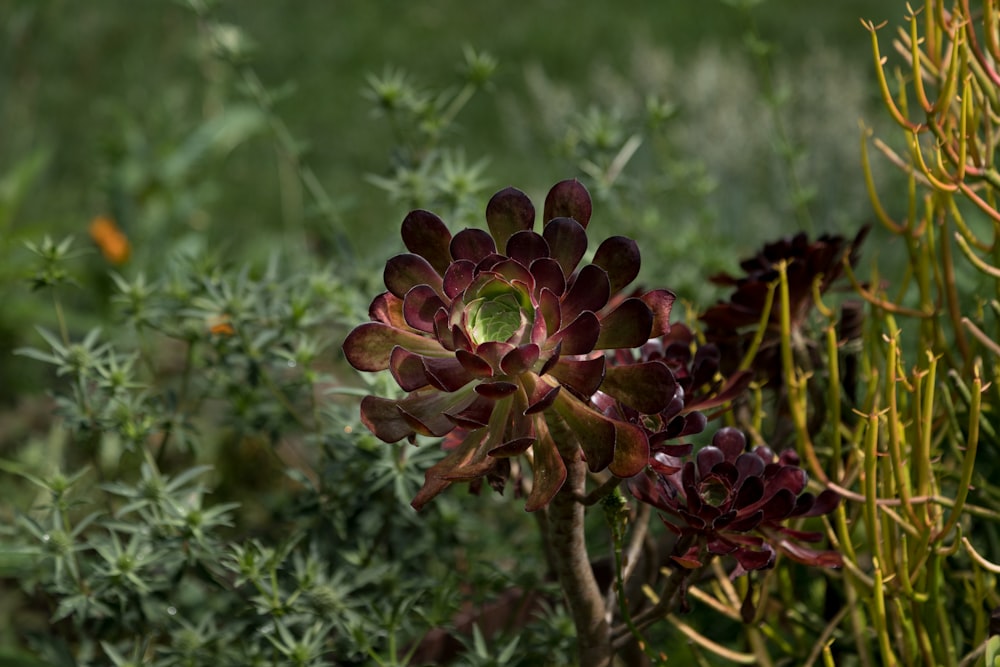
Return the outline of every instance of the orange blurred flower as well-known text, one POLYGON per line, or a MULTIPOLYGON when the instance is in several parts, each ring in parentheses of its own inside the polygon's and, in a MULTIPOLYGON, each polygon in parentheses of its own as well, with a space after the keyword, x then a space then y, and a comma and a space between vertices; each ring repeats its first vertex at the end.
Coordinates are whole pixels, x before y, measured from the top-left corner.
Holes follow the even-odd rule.
POLYGON ((223 315, 213 318, 212 319, 209 327, 209 331, 212 335, 223 336, 231 336, 235 334, 235 330, 229 320, 228 315, 223 315))
POLYGON ((106 260, 115 265, 120 265, 126 262, 129 258, 131 247, 128 239, 124 233, 110 217, 99 215, 92 220, 88 229, 90 237, 98 247, 106 260))

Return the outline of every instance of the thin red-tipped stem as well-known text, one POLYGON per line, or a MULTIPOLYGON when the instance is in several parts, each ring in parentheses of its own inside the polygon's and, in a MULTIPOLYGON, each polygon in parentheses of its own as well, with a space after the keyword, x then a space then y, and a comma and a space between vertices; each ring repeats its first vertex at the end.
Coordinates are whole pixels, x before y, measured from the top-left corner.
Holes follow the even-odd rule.
MULTIPOLYGON (((876 216, 883 225, 891 232, 895 234, 903 234, 907 227, 893 221, 882 205, 875 186, 867 144, 867 139, 872 133, 871 128, 863 127, 860 144, 862 165, 866 189, 876 216)), ((769 296, 774 294, 770 291, 769 296)))
MULTIPOLYGON (((970 47, 976 59, 994 86, 1000 87, 1000 75, 985 56, 979 46, 974 27, 971 20, 971 15, 968 0, 962 0, 962 7, 964 23, 964 32, 967 36, 970 47)), ((988 31, 989 26, 985 27, 988 31)))
POLYGON ((885 105, 893 119, 903 128, 916 132, 924 128, 923 124, 910 122, 903 114, 895 103, 889 88, 884 69, 885 60, 880 53, 877 30, 884 26, 886 21, 876 26, 872 21, 861 20, 862 24, 871 34, 872 49, 879 88, 885 105))
POLYGON ((957 286, 957 280, 949 235, 946 220, 946 216, 942 211, 941 218, 941 230, 940 241, 941 255, 940 264, 943 271, 944 288, 948 313, 951 320, 955 335, 955 342, 961 357, 966 366, 971 362, 969 343, 961 324, 962 315, 957 286))
POLYGON ((958 186, 959 190, 981 210, 985 213, 995 222, 1000 223, 1000 213, 987 202, 983 199, 967 184, 959 181, 958 186))
POLYGON ((918 102, 925 112, 930 113, 934 107, 927 98, 923 83, 923 74, 921 70, 921 61, 919 45, 920 42, 917 27, 917 17, 915 12, 907 6, 909 12, 907 19, 910 25, 908 44, 910 49, 908 54, 910 58, 913 71, 913 82, 918 102))

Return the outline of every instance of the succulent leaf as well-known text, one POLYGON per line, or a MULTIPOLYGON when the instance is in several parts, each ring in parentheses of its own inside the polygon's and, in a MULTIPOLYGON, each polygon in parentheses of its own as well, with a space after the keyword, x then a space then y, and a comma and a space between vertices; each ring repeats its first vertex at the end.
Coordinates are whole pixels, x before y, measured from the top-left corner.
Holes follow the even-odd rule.
POLYGON ((437 342, 413 332, 396 328, 376 321, 357 326, 348 336, 343 346, 346 358, 353 367, 361 371, 379 371, 389 368, 391 354, 393 349, 398 346, 413 352, 430 356, 447 356, 447 351, 437 342))
POLYGON ((496 253, 496 245, 492 237, 484 230, 469 228, 461 231, 453 237, 450 246, 450 253, 455 260, 467 260, 476 264, 496 253))
POLYGON ((565 277, 569 277, 573 273, 586 252, 588 244, 585 229, 578 221, 567 217, 557 217, 548 221, 543 230, 543 236, 551 249, 552 256, 562 268, 565 277))
POLYGON ((606 316, 598 338, 595 342, 595 349, 616 349, 636 347, 642 344, 648 340, 653 329, 654 319, 653 314, 643 300, 635 298, 629 298, 619 304, 611 313, 606 316))
MULTIPOLYGON (((535 213, 534 207, 527 195, 511 186, 496 193, 489 201, 486 210, 486 220, 493 238, 496 242, 497 247, 506 247, 510 238, 519 232, 526 230, 531 230, 534 225, 535 213)), ((509 255, 513 256, 508 250, 509 255)))
POLYGON ((634 240, 621 236, 613 236, 604 240, 598 248, 592 260, 593 264, 599 266, 605 270, 609 278, 611 292, 616 293, 623 289, 633 281, 639 273, 641 264, 639 248, 634 240))
POLYGON ((563 181, 552 187, 547 195, 544 205, 544 219, 548 221, 558 217, 574 218, 582 227, 586 228, 591 218, 592 210, 592 204, 590 196, 583 184, 573 179, 563 181))
POLYGON ((387 261, 384 272, 384 282, 390 293, 399 298, 403 298, 410 289, 418 285, 428 285, 440 293, 442 286, 442 279, 428 261, 419 255, 407 253, 398 255, 387 261))
POLYGON ((644 414, 656 414, 665 409, 674 395, 676 384, 674 377, 667 365, 658 361, 653 361, 621 366, 608 366, 601 388, 604 393, 644 414))

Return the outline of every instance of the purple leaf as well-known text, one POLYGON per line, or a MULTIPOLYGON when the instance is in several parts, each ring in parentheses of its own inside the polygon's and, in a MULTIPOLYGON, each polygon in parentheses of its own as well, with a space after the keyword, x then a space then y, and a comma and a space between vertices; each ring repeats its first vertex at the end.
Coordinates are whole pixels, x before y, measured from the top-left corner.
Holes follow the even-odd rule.
POLYGON ((517 456, 527 451, 537 440, 533 437, 523 437, 502 444, 489 451, 489 455, 495 458, 500 458, 517 456))
MULTIPOLYGON (((708 552, 717 555, 727 555, 734 552, 740 547, 731 541, 721 537, 717 537, 708 541, 706 545, 708 552)), ((716 521, 713 525, 714 529, 726 524, 726 519, 724 514, 721 521, 716 521)))
POLYGON ((661 289, 648 292, 641 297, 642 301, 648 306, 653 315, 653 322, 648 338, 656 338, 669 332, 670 328, 669 319, 673 303, 676 297, 673 293, 668 290, 661 289))
POLYGON ((415 404, 405 408, 399 403, 399 410, 406 422, 416 433, 427 436, 441 437, 454 429, 456 425, 441 412, 432 412, 418 409, 423 407, 415 404))
POLYGON ((442 287, 442 279, 428 261, 419 255, 407 253, 394 256, 387 261, 384 271, 384 282, 390 293, 402 299, 410 289, 417 285, 428 285, 440 294, 442 287))
POLYGON ((538 299, 538 307, 546 326, 546 336, 549 337, 555 334, 561 326, 562 320, 559 300, 558 296, 546 287, 541 290, 538 299))
POLYGON ((595 345, 596 349, 616 349, 636 347, 644 343, 649 339, 654 320, 652 313, 644 301, 637 298, 628 298, 602 319, 600 335, 595 345))
POLYGON ((601 332, 601 325, 596 315, 589 311, 584 311, 574 320, 560 330, 549 339, 553 342, 562 343, 562 354, 569 355, 587 354, 593 350, 601 332))
POLYGON ((475 377, 482 378, 492 377, 493 370, 489 363, 485 360, 473 353, 462 349, 455 350, 455 356, 466 370, 475 377))
POLYGON ((439 358, 422 357, 422 361, 426 375, 431 384, 440 390, 446 392, 454 392, 472 381, 474 377, 455 356, 439 358))
POLYGON ((522 345, 506 354, 501 360, 500 365, 501 370, 506 374, 511 375, 518 375, 532 367, 538 361, 540 353, 539 345, 533 344, 522 345))
POLYGON ((559 382, 572 390, 581 398, 588 399, 600 387, 605 375, 606 364, 603 355, 592 359, 572 359, 563 357, 549 370, 549 374, 556 378, 559 382))
POLYGON ((383 292, 374 298, 369 307, 369 316, 372 321, 379 322, 397 328, 404 328, 407 326, 403 314, 403 300, 397 297, 388 292, 383 292))
POLYGON ((744 480, 739 486, 733 505, 737 508, 748 508, 756 503, 763 497, 764 491, 764 482, 758 477, 749 477, 744 480))
MULTIPOLYGON (((489 269, 489 272, 482 273, 474 282, 475 287, 470 288, 476 290, 477 295, 480 288, 479 280, 483 280, 482 285, 488 284, 496 279, 493 274, 502 277, 507 283, 529 286, 534 286, 534 278, 526 266, 512 259, 505 259, 499 262, 489 269)), ((530 293, 532 288, 525 290, 530 293)))
POLYGON ((734 464, 739 474, 737 484, 739 484, 740 480, 752 477, 758 477, 762 475, 765 469, 765 465, 761 458, 750 452, 739 455, 736 459, 734 464))
POLYGON ((444 275, 443 284, 443 290, 446 296, 453 299, 463 292, 469 285, 472 281, 475 275, 475 263, 468 260, 459 260, 450 265, 444 275))
POLYGON ((676 382, 673 374, 665 363, 653 361, 622 366, 610 366, 607 370, 601 390, 623 403, 643 414, 656 414, 665 409, 673 397, 676 389, 676 382))
POLYGON ((484 271, 489 271, 492 267, 501 262, 509 260, 509 258, 496 252, 492 252, 481 259, 476 264, 476 272, 477 274, 484 271))
POLYGON ((421 357, 397 346, 391 351, 389 368, 393 377, 403 390, 409 392, 428 385, 429 381, 425 372, 421 357))
POLYGON ((411 502, 411 506, 418 511, 451 484, 453 479, 464 479, 462 472, 471 469, 477 470, 481 468, 481 462, 488 461, 485 449, 482 445, 485 439, 485 429, 477 429, 469 432, 456 449, 447 456, 425 472, 425 482, 423 486, 411 502))
POLYGON ((497 341, 487 341, 477 346, 475 351, 478 356, 488 363, 495 372, 502 372, 500 364, 505 356, 515 349, 515 346, 509 343, 497 341))
POLYGON ((406 215, 402 223, 401 234, 404 244, 408 250, 425 258, 438 273, 443 275, 451 262, 449 247, 452 236, 444 222, 435 214, 425 210, 415 210, 406 215))
POLYGON ((570 321, 576 318, 581 312, 588 311, 596 312, 602 309, 607 304, 610 297, 610 286, 606 272, 598 266, 590 264, 582 268, 562 302, 561 308, 563 321, 570 321))
MULTIPOLYGON (((671 559, 685 569, 696 569, 701 567, 702 563, 699 557, 700 555, 700 547, 697 545, 693 545, 687 552, 681 555, 672 555, 671 559)), ((667 527, 672 527, 669 523, 667 527)))
POLYGON ((562 343, 557 343, 551 350, 547 351, 548 357, 543 363, 542 367, 538 372, 539 375, 546 375, 556 363, 557 364, 561 357, 562 343))
POLYGON ((602 415, 568 392, 560 392, 555 401, 554 408, 576 438, 585 456, 588 466, 593 473, 603 470, 613 461, 615 449, 615 439, 616 435, 615 422, 602 415))
POLYGON ((715 395, 701 399, 697 399, 683 407, 682 413, 687 413, 699 410, 707 410, 729 402, 741 395, 751 383, 753 376, 752 371, 738 371, 728 378, 723 386, 715 395))
POLYGON ((787 489, 796 496, 804 490, 808 481, 808 476, 804 469, 794 466, 786 466, 781 467, 773 478, 768 483, 775 488, 783 488, 787 489))
POLYGON ((549 246, 551 255, 559 264, 562 268, 565 277, 569 277, 576 268, 586 251, 588 243, 585 230, 579 222, 570 218, 560 217, 548 221, 543 230, 543 236, 549 246))
POLYGON ((633 281, 640 271, 640 254, 638 246, 634 240, 623 236, 613 236, 604 240, 598 248, 591 263, 603 268, 608 274, 612 294, 617 293, 633 281))
POLYGON ((779 521, 789 517, 795 506, 796 498, 796 494, 787 488, 780 488, 775 492, 763 501, 762 511, 764 512, 763 521, 779 521))
POLYGON ((394 328, 378 322, 371 322, 360 325, 350 332, 343 344, 343 351, 349 363, 359 371, 380 371, 388 368, 391 354, 394 347, 399 346, 417 354, 440 357, 448 354, 437 341, 408 331, 394 328))
POLYGON ((450 244, 450 253, 455 260, 468 260, 476 264, 490 255, 496 253, 497 248, 493 239, 487 231, 474 228, 467 228, 455 235, 450 244))
POLYGON ((544 411, 552 405, 559 394, 561 389, 560 385, 552 386, 535 376, 529 374, 526 379, 530 385, 529 389, 528 404, 524 412, 527 415, 536 414, 544 411))
POLYGON ((395 442, 411 436, 415 433, 398 409, 396 401, 374 396, 366 396, 361 403, 360 410, 362 423, 377 437, 385 442, 395 442))
POLYGON ((781 551, 793 560, 802 564, 813 566, 836 568, 843 567, 843 559, 841 554, 835 551, 817 551, 805 546, 796 544, 786 540, 781 540, 777 546, 781 551))
POLYGON ((833 511, 838 505, 840 501, 840 497, 838 493, 832 490, 828 489, 820 493, 810 509, 804 516, 811 517, 825 515, 833 511))
POLYGON ((560 182, 553 186, 547 194, 543 208, 545 222, 558 217, 574 218, 582 227, 586 228, 590 220, 592 212, 592 204, 590 196, 583 184, 574 179, 560 182))
POLYGON ((415 286, 408 291, 403 299, 403 315, 407 324, 414 329, 427 333, 435 333, 435 317, 439 311, 445 312, 445 305, 433 288, 425 284, 415 286))
POLYGON ((615 421, 616 436, 613 461, 609 464, 610 472, 618 477, 629 478, 641 472, 649 460, 649 448, 647 438, 643 430, 634 425, 619 421, 615 421))
POLYGON ((727 531, 739 532, 743 532, 752 530, 759 526, 763 519, 763 510, 756 510, 752 512, 746 512, 736 520, 727 526, 727 531))
POLYGON ((450 324, 450 318, 447 310, 441 309, 434 314, 434 336, 446 351, 456 351, 457 346, 455 337, 452 326, 450 324))
POLYGON ((721 449, 713 446, 707 446, 699 450, 695 457, 699 479, 705 479, 712 471, 715 466, 725 461, 725 456, 721 449))
POLYGON ((712 440, 712 444, 723 452, 727 461, 736 461, 737 457, 745 451, 746 447, 746 439, 743 433, 739 429, 732 427, 723 427, 714 434, 712 440))
POLYGON ((501 381, 494 381, 490 382, 483 382, 475 386, 475 391, 483 397, 491 399, 499 399, 510 395, 517 391, 518 385, 513 383, 501 381))
POLYGON ((512 187, 508 187, 494 194, 486 206, 486 220, 491 233, 496 242, 498 247, 505 247, 509 239, 518 232, 524 230, 529 230, 534 226, 535 212, 534 207, 526 194, 512 187))
POLYGON ((819 542, 823 537, 824 533, 817 531, 805 531, 792 529, 781 525, 770 526, 783 535, 792 539, 808 542, 819 542))
POLYGON ((530 265, 530 271, 534 278, 534 287, 536 299, 543 288, 547 288, 556 295, 560 296, 565 292, 566 286, 566 280, 561 267, 558 262, 550 257, 543 257, 533 261, 530 265))
POLYGON ((535 260, 549 257, 549 246, 543 237, 534 231, 526 230, 517 232, 508 239, 506 246, 506 253, 511 259, 515 260, 524 266, 529 267, 535 260))
POLYGON ((397 402, 398 408, 412 428, 418 433, 439 437, 447 434, 455 428, 455 424, 446 417, 446 413, 456 413, 462 411, 477 399, 477 395, 469 389, 459 392, 447 393, 431 388, 425 388, 412 392, 397 402))
POLYGON ((488 425, 489 419, 493 412, 496 404, 495 401, 478 395, 470 404, 460 409, 454 409, 446 410, 443 414, 454 422, 459 427, 470 430, 484 427, 488 425))
POLYGON ((533 512, 546 507, 565 482, 567 472, 565 464, 548 430, 544 425, 544 420, 539 419, 538 439, 533 447, 532 467, 533 473, 531 490, 527 499, 525 507, 526 511, 533 512))
POLYGON ((738 563, 747 571, 751 571, 770 568, 774 565, 775 555, 773 549, 765 543, 760 551, 746 548, 740 548, 735 551, 734 555, 738 563))

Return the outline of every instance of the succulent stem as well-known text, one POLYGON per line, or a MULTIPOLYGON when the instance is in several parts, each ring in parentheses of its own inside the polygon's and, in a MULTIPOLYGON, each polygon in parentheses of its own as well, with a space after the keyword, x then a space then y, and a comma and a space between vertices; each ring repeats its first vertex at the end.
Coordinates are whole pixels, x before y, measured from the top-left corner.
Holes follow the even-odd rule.
POLYGON ((577 499, 585 494, 586 466, 582 461, 566 461, 567 475, 565 482, 548 506, 548 539, 557 575, 571 611, 576 629, 580 662, 580 667, 608 667, 611 663, 610 627, 605 615, 605 605, 591 568, 584 536, 584 507, 577 499))

